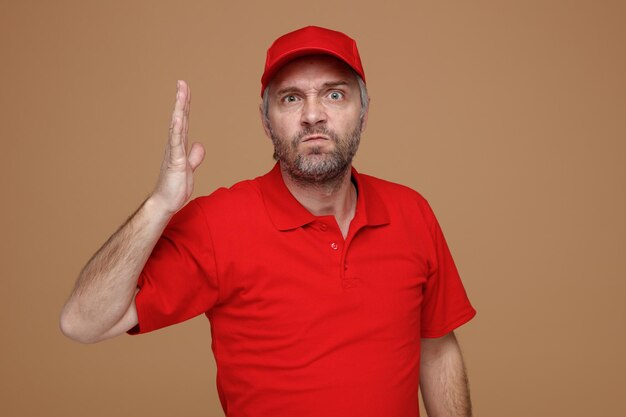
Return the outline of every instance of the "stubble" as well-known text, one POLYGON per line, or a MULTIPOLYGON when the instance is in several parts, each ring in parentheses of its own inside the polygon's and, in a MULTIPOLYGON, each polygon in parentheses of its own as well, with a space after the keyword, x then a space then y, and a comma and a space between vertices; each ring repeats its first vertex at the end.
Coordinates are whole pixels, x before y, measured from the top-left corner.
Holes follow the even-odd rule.
POLYGON ((342 179, 346 171, 350 169, 352 161, 360 144, 361 126, 359 122, 354 130, 343 138, 325 126, 311 127, 305 128, 288 140, 279 137, 270 129, 270 133, 274 148, 274 159, 280 161, 282 169, 295 181, 304 185, 322 186, 325 188, 342 179), (325 153, 320 146, 311 147, 306 154, 298 153, 298 147, 305 136, 322 135, 328 137, 335 145, 333 150, 325 153))

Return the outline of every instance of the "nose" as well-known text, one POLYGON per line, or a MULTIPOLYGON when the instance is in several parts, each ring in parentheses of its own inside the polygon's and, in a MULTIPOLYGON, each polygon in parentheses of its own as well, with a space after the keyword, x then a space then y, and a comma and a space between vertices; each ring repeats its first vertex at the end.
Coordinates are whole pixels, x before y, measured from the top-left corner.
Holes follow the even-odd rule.
POLYGON ((326 122, 327 115, 326 114, 325 109, 320 101, 317 97, 307 97, 304 102, 302 109, 301 120, 301 124, 307 126, 312 126, 326 122))

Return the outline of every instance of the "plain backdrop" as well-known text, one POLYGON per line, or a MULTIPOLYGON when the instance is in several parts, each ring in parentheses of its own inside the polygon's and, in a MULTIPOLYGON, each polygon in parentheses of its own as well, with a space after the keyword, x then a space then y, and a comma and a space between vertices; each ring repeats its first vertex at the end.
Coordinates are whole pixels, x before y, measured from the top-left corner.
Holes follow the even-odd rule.
POLYGON ((58 330, 58 315, 83 264, 153 189, 163 151, 177 79, 187 79, 193 91, 190 136, 206 145, 208 156, 196 175, 195 196, 265 173, 273 166, 271 142, 264 136, 258 116, 260 79, 267 47, 277 36, 310 23, 344 31, 358 41, 372 99, 369 123, 354 165, 362 172, 409 185, 424 195, 436 211, 478 316, 457 331, 467 362, 476 416, 588 416, 621 417, 626 415, 626 336, 624 328, 626 201, 626 3, 622 1, 312 1, 49 1, 2 1, 0 16, 0 110, 2 217, 0 300, 0 416, 222 416, 215 387, 215 364, 210 348, 209 322, 203 317, 144 336, 125 336, 95 345, 81 345, 64 338, 58 330))

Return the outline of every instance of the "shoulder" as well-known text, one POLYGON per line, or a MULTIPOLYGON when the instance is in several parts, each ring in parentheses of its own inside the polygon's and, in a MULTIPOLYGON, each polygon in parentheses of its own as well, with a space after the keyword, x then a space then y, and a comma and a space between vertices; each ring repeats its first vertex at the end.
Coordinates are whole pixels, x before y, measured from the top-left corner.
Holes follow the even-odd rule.
POLYGON ((434 241, 438 241, 442 235, 441 229, 436 216, 428 200, 419 192, 410 187, 368 175, 359 174, 360 181, 363 185, 365 193, 376 193, 378 200, 382 202, 389 214, 392 224, 400 225, 403 230, 411 231, 413 237, 422 237, 429 234, 434 241))
POLYGON ((192 203, 198 206, 202 212, 211 217, 219 217, 224 215, 231 216, 248 213, 255 208, 256 205, 262 205, 262 201, 261 192, 258 183, 256 179, 241 181, 229 187, 221 187, 212 192, 211 194, 195 198, 192 203))
POLYGON ((376 193, 384 202, 388 208, 402 210, 409 210, 413 211, 416 209, 428 216, 432 211, 426 198, 419 192, 412 188, 405 185, 386 180, 366 174, 359 173, 359 179, 364 188, 364 192, 376 193))

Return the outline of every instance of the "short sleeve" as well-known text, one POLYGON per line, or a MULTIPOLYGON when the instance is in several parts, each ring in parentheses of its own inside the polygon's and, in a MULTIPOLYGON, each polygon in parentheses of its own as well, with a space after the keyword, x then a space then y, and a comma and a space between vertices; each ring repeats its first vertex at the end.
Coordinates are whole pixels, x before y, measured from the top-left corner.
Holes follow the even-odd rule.
POLYGON ((144 333, 184 321, 204 313, 211 309, 217 301, 218 291, 214 252, 210 233, 205 216, 197 202, 193 200, 173 216, 159 239, 138 279, 139 291, 135 299, 139 324, 127 333, 132 334, 144 333))
POLYGON ((454 262, 439 224, 430 206, 426 203, 425 215, 430 224, 430 232, 433 245, 431 269, 423 290, 423 295, 421 319, 421 338, 434 338, 441 337, 472 319, 476 313, 469 300, 454 262))

